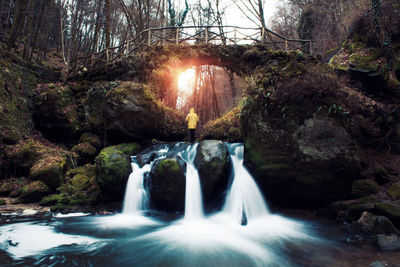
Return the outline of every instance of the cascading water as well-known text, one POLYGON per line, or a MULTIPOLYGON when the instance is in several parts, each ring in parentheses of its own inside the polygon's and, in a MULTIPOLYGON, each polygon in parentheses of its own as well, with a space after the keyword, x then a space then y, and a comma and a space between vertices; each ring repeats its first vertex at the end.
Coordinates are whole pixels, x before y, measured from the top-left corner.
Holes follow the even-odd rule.
POLYGON ((265 216, 269 214, 265 201, 257 185, 252 177, 243 164, 243 151, 244 149, 242 144, 226 144, 230 153, 233 169, 233 181, 225 202, 223 213, 227 214, 237 220, 244 225, 246 220, 248 222, 255 218, 265 216))
POLYGON ((197 170, 194 164, 194 160, 197 152, 197 148, 198 144, 193 144, 195 145, 188 146, 185 152, 179 154, 181 158, 185 161, 187 165, 186 174, 186 181, 185 204, 185 213, 184 220, 192 220, 201 219, 204 217, 202 200, 202 196, 199 175, 197 170))
POLYGON ((136 157, 133 156, 131 165, 132 167, 132 172, 129 177, 125 194, 123 205, 123 214, 132 214, 137 215, 141 213, 149 208, 149 202, 147 190, 146 191, 144 180, 146 173, 150 172, 151 168, 155 161, 160 159, 165 158, 165 154, 169 151, 166 147, 157 152, 158 157, 149 164, 145 164, 141 169, 136 161, 136 157))

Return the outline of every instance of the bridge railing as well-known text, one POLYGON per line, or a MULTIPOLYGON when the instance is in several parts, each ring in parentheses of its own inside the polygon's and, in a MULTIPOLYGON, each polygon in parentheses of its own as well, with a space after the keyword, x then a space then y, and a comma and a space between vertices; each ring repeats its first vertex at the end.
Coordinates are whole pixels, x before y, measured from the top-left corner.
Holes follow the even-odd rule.
POLYGON ((233 26, 226 26, 205 25, 201 26, 186 26, 174 27, 152 28, 147 29, 141 32, 134 38, 114 47, 106 48, 96 53, 86 56, 79 57, 69 63, 69 72, 74 72, 79 71, 85 68, 95 68, 95 67, 120 60, 138 52, 142 48, 156 45, 203 44, 226 45, 251 44, 262 44, 269 48, 288 51, 293 50, 299 50, 303 52, 312 54, 312 40, 293 39, 287 38, 266 28, 257 28, 233 26))

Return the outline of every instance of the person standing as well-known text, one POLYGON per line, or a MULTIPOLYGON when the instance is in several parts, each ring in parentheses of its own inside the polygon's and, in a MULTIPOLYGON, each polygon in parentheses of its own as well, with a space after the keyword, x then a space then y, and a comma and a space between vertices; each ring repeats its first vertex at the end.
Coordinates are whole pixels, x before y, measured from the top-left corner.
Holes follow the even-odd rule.
POLYGON ((199 120, 199 119, 198 115, 194 112, 194 108, 192 108, 191 107, 190 112, 186 117, 186 121, 188 122, 188 127, 190 135, 190 142, 192 142, 192 144, 195 140, 195 132, 197 124, 197 123, 199 120))

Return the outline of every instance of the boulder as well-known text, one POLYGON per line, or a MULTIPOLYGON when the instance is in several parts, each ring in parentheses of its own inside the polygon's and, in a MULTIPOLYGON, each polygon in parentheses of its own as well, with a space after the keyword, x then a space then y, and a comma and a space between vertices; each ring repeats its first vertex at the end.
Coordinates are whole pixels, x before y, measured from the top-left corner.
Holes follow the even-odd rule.
POLYGON ((358 180, 354 181, 353 186, 352 184, 351 194, 356 197, 362 197, 367 196, 378 193, 379 191, 379 185, 375 182, 372 180, 367 179, 363 180, 358 180))
POLYGON ((281 118, 279 121, 262 112, 258 112, 247 120, 243 119, 243 129, 245 145, 245 163, 253 174, 268 198, 275 201, 293 206, 293 202, 298 206, 320 206, 336 200, 349 198, 353 181, 359 177, 361 168, 360 161, 360 153, 355 143, 345 129, 333 120, 328 118, 316 117, 308 119, 296 128, 296 124, 283 127, 281 118))
POLYGON ((394 234, 388 235, 383 235, 379 234, 375 237, 374 242, 378 248, 385 251, 400 251, 400 238, 398 235, 394 234))
POLYGON ((42 199, 42 198, 50 193, 50 190, 46 184, 45 184, 41 181, 34 181, 22 187, 20 196, 19 197, 20 201, 24 203, 29 203, 36 202, 42 199))
POLYGON ((71 150, 73 152, 77 153, 79 156, 79 162, 84 163, 89 162, 93 160, 97 151, 95 147, 89 143, 87 142, 83 142, 85 143, 80 143, 74 146, 71 150))
POLYGON ((64 156, 48 156, 44 157, 34 164, 30 170, 30 180, 39 180, 43 182, 52 189, 54 189, 61 185, 63 181, 66 168, 66 160, 64 156))
POLYGON ((101 147, 101 142, 100 137, 94 134, 90 133, 85 133, 83 134, 82 134, 79 140, 80 143, 88 143, 97 148, 101 147))
POLYGON ((201 139, 203 140, 208 139, 212 139, 221 140, 229 142, 241 142, 242 138, 242 134, 241 133, 239 115, 240 117, 240 107, 236 107, 226 114, 221 117, 207 123, 204 128, 202 132, 201 139))
POLYGON ((197 148, 197 153, 194 160, 194 164, 198 170, 203 196, 203 201, 206 207, 207 208, 214 205, 221 205, 224 198, 224 194, 227 190, 231 168, 231 164, 228 150, 225 144, 220 141, 214 140, 205 140, 200 142, 197 148))
POLYGON ((68 85, 50 83, 52 84, 42 84, 37 87, 35 91, 34 108, 34 112, 33 116, 36 126, 49 140, 57 142, 70 141, 78 136, 77 135, 82 129, 77 109, 77 105, 72 91, 68 85))
POLYGON ((371 235, 380 234, 386 235, 391 234, 398 234, 399 232, 389 219, 383 216, 377 216, 371 213, 367 212, 363 212, 361 217, 357 222, 356 220, 355 225, 361 229, 364 232, 371 235))
POLYGON ((130 156, 138 153, 141 149, 139 145, 135 143, 128 143, 104 148, 95 159, 96 167, 96 181, 107 199, 118 200, 122 200, 124 192, 129 175, 131 172, 131 163, 130 156))
POLYGON ((184 169, 181 167, 176 158, 167 158, 155 163, 150 173, 150 187, 149 189, 151 206, 157 209, 171 211, 183 212, 185 205, 185 187, 186 183, 184 169))

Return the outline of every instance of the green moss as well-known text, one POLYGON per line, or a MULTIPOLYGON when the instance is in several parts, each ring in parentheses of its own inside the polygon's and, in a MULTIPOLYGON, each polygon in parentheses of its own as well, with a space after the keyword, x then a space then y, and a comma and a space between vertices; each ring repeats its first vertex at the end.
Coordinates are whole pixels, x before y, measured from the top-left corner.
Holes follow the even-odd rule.
POLYGON ((379 192, 379 185, 375 182, 371 180, 366 180, 368 179, 364 180, 358 180, 354 181, 352 188, 351 194, 354 196, 359 197, 368 196, 372 194, 375 194, 379 192))
POLYGON ((400 225, 400 206, 386 203, 378 203, 375 205, 377 212, 378 210, 379 214, 386 216, 398 225, 400 225))
POLYGON ((85 175, 82 174, 78 174, 74 176, 71 182, 75 189, 76 188, 78 190, 82 190, 87 188, 90 184, 90 178, 85 175))
POLYGON ((88 143, 97 148, 99 148, 101 146, 101 142, 99 136, 95 135, 91 133, 84 133, 80 138, 80 143, 88 143))
POLYGON ((157 172, 162 173, 167 173, 173 175, 174 173, 178 174, 180 171, 180 169, 176 161, 177 160, 169 159, 163 159, 157 166, 157 172))
POLYGON ((241 134, 239 118, 241 110, 242 109, 238 106, 219 118, 214 120, 207 123, 203 130, 201 138, 202 140, 211 139, 227 141, 232 142, 237 142, 241 140, 241 134))
POLYGON ((400 198, 400 182, 399 182, 395 184, 390 187, 388 191, 389 196, 394 200, 396 200, 400 198))
POLYGON ((5 200, 4 199, 0 199, 0 206, 5 205, 7 204, 5 200))
POLYGON ((76 145, 70 150, 77 153, 81 155, 89 155, 89 156, 93 155, 97 152, 96 148, 89 143, 85 142, 86 143, 81 143, 77 145, 76 145))
POLYGON ((34 181, 22 187, 20 196, 19 198, 22 202, 27 203, 36 202, 40 200, 44 196, 50 193, 50 191, 48 187, 41 181, 34 181))
POLYGON ((120 144, 113 147, 116 150, 118 150, 125 154, 125 155, 130 156, 135 155, 141 151, 142 150, 141 146, 137 143, 123 143, 125 144, 120 144))
POLYGON ((63 181, 65 171, 66 167, 66 158, 62 156, 49 156, 44 158, 43 158, 36 163, 30 170, 30 178, 33 180, 41 180, 47 185, 52 188, 57 188, 63 181))

